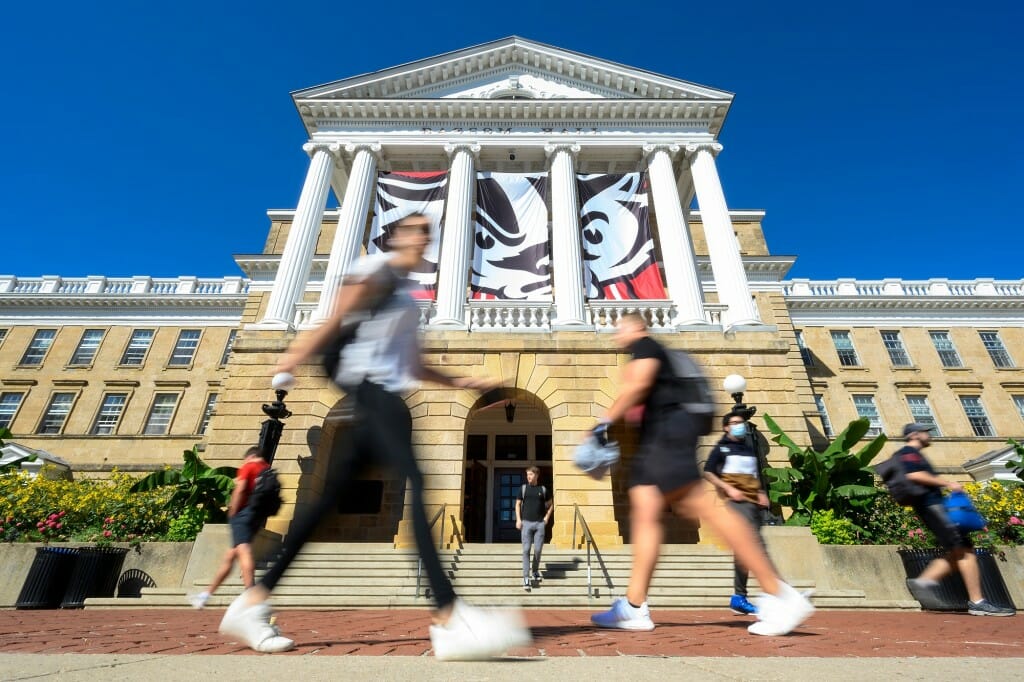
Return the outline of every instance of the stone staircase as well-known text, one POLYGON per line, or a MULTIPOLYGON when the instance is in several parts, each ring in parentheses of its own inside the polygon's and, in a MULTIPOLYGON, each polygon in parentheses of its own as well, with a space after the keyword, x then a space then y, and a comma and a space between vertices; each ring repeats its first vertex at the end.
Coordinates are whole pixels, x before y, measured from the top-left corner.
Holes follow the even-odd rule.
MULTIPOLYGON (((441 560, 459 595, 476 604, 513 605, 529 608, 600 608, 625 592, 631 559, 629 546, 591 553, 589 584, 586 551, 545 547, 542 557, 542 584, 528 593, 522 588, 520 546, 511 544, 471 544, 459 549, 441 550, 441 560)), ((425 571, 417 581, 418 556, 413 549, 395 549, 389 544, 351 544, 311 543, 304 547, 274 591, 274 603, 277 608, 333 609, 360 608, 428 607, 432 604, 425 571)), ((672 545, 663 547, 648 599, 653 608, 725 608, 732 593, 732 555, 704 545, 672 545)), ((154 608, 187 606, 186 594, 205 588, 205 579, 192 586, 143 588, 141 598, 87 599, 86 608, 154 608)), ((813 601, 819 608, 906 608, 906 604, 867 601, 863 592, 851 590, 817 590, 813 601)), ((242 589, 237 574, 230 577, 209 602, 209 607, 226 607, 242 589)), ((813 584, 794 580, 797 589, 815 589, 813 584)), ((757 582, 751 578, 750 594, 758 592, 757 582)))

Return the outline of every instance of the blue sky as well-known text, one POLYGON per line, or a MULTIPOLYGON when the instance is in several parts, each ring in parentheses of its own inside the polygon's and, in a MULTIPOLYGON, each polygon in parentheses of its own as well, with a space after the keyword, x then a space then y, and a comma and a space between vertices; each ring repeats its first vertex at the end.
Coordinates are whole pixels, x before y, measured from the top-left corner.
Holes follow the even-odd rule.
POLYGON ((266 209, 294 207, 307 167, 304 131, 288 95, 291 91, 470 46, 512 34, 737 93, 720 139, 726 148, 717 161, 730 207, 766 209, 765 230, 772 253, 799 256, 791 277, 1023 278, 1024 233, 1018 209, 1024 175, 1022 134, 1024 53, 1019 45, 1024 9, 1015 2, 927 3, 926 13, 901 2, 567 3, 386 3, 178 2, 171 5, 117 1, 100 3, 17 3, 7 8, 0 36, 3 92, 0 109, 0 197, 5 260, 0 273, 21 275, 237 275, 232 254, 261 252, 268 225, 266 209))

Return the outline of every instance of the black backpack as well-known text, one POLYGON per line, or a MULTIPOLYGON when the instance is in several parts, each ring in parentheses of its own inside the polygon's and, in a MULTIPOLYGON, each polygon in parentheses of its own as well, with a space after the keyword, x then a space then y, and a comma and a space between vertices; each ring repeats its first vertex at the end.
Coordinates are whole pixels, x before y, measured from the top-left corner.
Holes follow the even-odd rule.
POLYGON ((275 469, 268 467, 260 472, 257 476, 247 505, 257 518, 266 518, 277 514, 283 502, 281 494, 281 486, 275 469))
POLYGON ((906 506, 912 505, 921 496, 928 492, 927 487, 909 480, 898 453, 873 468, 881 478, 895 501, 899 504, 906 506))
POLYGON ((714 424, 717 408, 710 385, 700 366, 695 362, 690 354, 682 350, 665 348, 671 367, 671 369, 676 381, 674 386, 675 400, 689 414, 695 418, 695 424, 700 435, 710 434, 714 429, 714 424))

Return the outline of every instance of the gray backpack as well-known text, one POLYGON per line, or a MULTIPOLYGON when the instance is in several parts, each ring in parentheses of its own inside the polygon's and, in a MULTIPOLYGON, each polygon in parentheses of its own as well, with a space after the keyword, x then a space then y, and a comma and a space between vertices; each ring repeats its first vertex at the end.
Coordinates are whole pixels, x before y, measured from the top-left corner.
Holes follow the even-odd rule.
POLYGON ((671 368, 676 380, 674 387, 677 401, 687 413, 694 417, 699 435, 709 435, 714 430, 714 421, 717 408, 710 385, 702 370, 689 353, 679 350, 666 348, 665 350, 671 364, 671 368))

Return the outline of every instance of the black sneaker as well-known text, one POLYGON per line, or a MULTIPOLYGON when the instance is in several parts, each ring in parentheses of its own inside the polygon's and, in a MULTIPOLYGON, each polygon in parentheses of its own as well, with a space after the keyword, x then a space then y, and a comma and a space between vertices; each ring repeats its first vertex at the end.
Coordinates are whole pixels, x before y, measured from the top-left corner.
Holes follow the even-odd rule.
POLYGON ((532 578, 533 576, 533 581, 538 584, 542 582, 543 578, 539 572, 534 572, 532 578))
POLYGON ((997 616, 1001 617, 1014 616, 1016 612, 1015 609, 997 606, 984 599, 978 602, 968 602, 968 614, 978 616, 997 616))
POLYGON ((938 592, 939 584, 915 579, 907 579, 906 584, 914 599, 918 601, 924 610, 948 610, 948 606, 940 596, 938 592))

